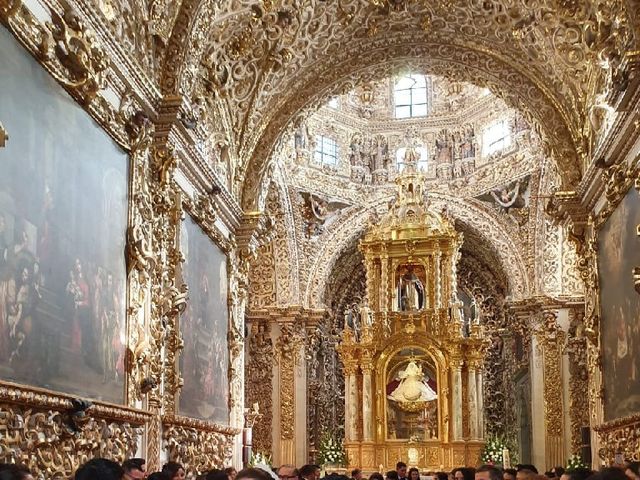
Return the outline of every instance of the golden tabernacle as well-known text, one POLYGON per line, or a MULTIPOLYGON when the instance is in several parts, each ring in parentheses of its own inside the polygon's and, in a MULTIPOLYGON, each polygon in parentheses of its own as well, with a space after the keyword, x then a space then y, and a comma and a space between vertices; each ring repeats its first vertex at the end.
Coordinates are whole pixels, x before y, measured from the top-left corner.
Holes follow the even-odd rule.
POLYGON ((350 309, 345 315, 345 327, 338 349, 344 366, 345 384, 345 445, 350 466, 360 466, 366 470, 392 469, 399 459, 422 469, 443 470, 458 465, 475 465, 483 445, 482 394, 483 343, 480 323, 473 304, 466 306, 457 285, 456 266, 463 240, 446 211, 436 211, 430 207, 423 174, 417 170, 418 156, 413 148, 407 148, 402 171, 396 180, 396 195, 384 217, 371 225, 360 244, 366 267, 366 297, 359 309, 350 309))

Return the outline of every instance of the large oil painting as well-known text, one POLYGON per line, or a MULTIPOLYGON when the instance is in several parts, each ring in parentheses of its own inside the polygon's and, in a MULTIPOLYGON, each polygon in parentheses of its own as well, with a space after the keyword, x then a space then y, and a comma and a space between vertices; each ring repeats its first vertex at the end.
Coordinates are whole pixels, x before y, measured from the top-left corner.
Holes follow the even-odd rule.
POLYGON ((634 266, 640 265, 640 238, 636 234, 636 227, 640 222, 640 200, 636 189, 631 189, 603 227, 599 235, 599 268, 601 288, 601 307, 602 311, 601 338, 604 351, 603 366, 605 394, 604 413, 607 421, 623 417, 640 412, 640 332, 640 295, 635 291, 632 272, 634 266))
POLYGON ((228 425, 229 417, 228 363, 229 364, 227 335, 228 329, 227 281, 226 256, 202 230, 191 217, 187 216, 182 224, 180 241, 185 259, 183 266, 183 277, 189 288, 189 300, 180 320, 180 329, 185 343, 180 360, 180 369, 184 382, 179 401, 179 410, 180 414, 228 425))
POLYGON ((0 28, 0 120, 10 136, 6 146, 0 149, 0 379, 121 404, 124 398, 125 288, 125 235, 127 219, 128 157, 15 41, 5 29, 0 28))

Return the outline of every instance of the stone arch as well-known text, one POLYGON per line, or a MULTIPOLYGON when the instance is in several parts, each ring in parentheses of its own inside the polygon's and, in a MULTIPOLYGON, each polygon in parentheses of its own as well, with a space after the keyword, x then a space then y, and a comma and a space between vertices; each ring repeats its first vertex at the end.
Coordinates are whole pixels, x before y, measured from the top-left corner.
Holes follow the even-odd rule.
MULTIPOLYGON (((486 209, 459 198, 436 193, 429 195, 434 209, 446 207, 463 231, 473 232, 477 238, 474 245, 479 255, 492 256, 487 265, 497 262, 494 275, 498 276, 505 285, 507 292, 513 299, 526 298, 531 288, 524 259, 520 252, 520 248, 495 216, 486 209)), ((368 225, 372 213, 377 207, 385 205, 389 198, 375 200, 361 209, 353 208, 345 211, 343 219, 330 231, 323 234, 317 254, 311 263, 310 274, 304 283, 303 305, 312 308, 319 308, 323 307, 324 293, 328 279, 341 252, 360 237, 368 225)))
POLYGON ((349 58, 325 72, 302 73, 298 80, 300 86, 281 99, 275 113, 258 128, 253 138, 247 140, 254 144, 253 148, 245 145, 245 158, 251 153, 251 160, 246 169, 242 205, 247 210, 259 208, 259 193, 261 186, 261 177, 267 169, 263 166, 272 161, 271 157, 282 131, 298 116, 307 114, 337 93, 343 93, 363 82, 388 76, 402 68, 409 66, 415 71, 444 76, 486 86, 503 99, 506 104, 522 112, 541 135, 547 151, 557 162, 565 185, 574 185, 580 180, 582 160, 575 145, 580 143, 580 123, 562 106, 563 102, 537 80, 498 59, 488 54, 474 51, 427 44, 423 45, 404 45, 395 49, 381 47, 370 54, 377 61, 371 64, 360 58, 349 58), (337 77, 337 81, 322 80, 337 77))

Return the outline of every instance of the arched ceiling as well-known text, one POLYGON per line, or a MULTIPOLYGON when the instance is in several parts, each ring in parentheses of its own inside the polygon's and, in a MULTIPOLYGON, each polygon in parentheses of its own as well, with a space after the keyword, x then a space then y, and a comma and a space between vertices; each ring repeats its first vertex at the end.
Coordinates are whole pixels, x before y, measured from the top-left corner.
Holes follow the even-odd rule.
MULTIPOLYGON (((530 292, 531 285, 526 273, 526 268, 522 253, 496 217, 478 206, 457 198, 434 193, 430 198, 433 208, 437 210, 446 207, 456 221, 456 226, 465 236, 463 254, 471 255, 482 262, 484 268, 503 286, 505 293, 516 299, 526 297, 530 292)), ((322 308, 331 294, 327 295, 327 287, 341 266, 341 258, 345 251, 352 249, 363 234, 369 224, 372 212, 379 206, 386 205, 386 199, 362 208, 355 208, 345 213, 333 227, 318 238, 318 247, 309 261, 310 265, 308 278, 302 279, 302 302, 305 307, 322 308)))
POLYGON ((551 154, 557 161, 565 188, 578 182, 592 139, 588 107, 606 88, 625 50, 635 48, 639 28, 633 22, 639 8, 638 0, 595 0, 580 2, 565 0, 269 0, 241 0, 221 2, 210 0, 186 0, 182 5, 167 50, 162 87, 165 94, 205 95, 219 117, 239 166, 239 177, 246 179, 242 199, 245 210, 260 208, 261 181, 267 174, 270 155, 283 129, 294 117, 326 100, 332 93, 345 91, 362 81, 379 78, 407 68, 464 80, 490 88, 510 105, 519 109, 539 128, 551 154))

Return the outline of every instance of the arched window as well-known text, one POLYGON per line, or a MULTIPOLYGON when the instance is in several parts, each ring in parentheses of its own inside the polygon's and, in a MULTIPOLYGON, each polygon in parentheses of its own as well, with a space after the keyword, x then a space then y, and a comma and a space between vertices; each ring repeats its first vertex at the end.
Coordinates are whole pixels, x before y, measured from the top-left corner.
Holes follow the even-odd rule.
MULTIPOLYGON (((425 173, 427 172, 428 164, 428 150, 424 147, 420 146, 415 148, 416 152, 420 155, 417 166, 418 171, 425 173)), ((396 152, 396 161, 398 172, 402 172, 404 168, 404 158, 406 150, 406 147, 401 147, 396 152)))
POLYGON ((507 148, 511 143, 511 132, 508 120, 503 119, 485 128, 483 135, 483 155, 486 156, 507 148))
POLYGON ((409 75, 398 78, 394 87, 394 96, 395 118, 408 118, 426 116, 427 112, 427 98, 426 79, 424 75, 409 75))
POLYGON ((316 145, 314 155, 315 161, 321 165, 330 165, 334 166, 337 164, 338 156, 338 149, 336 139, 322 135, 316 135, 316 145))

